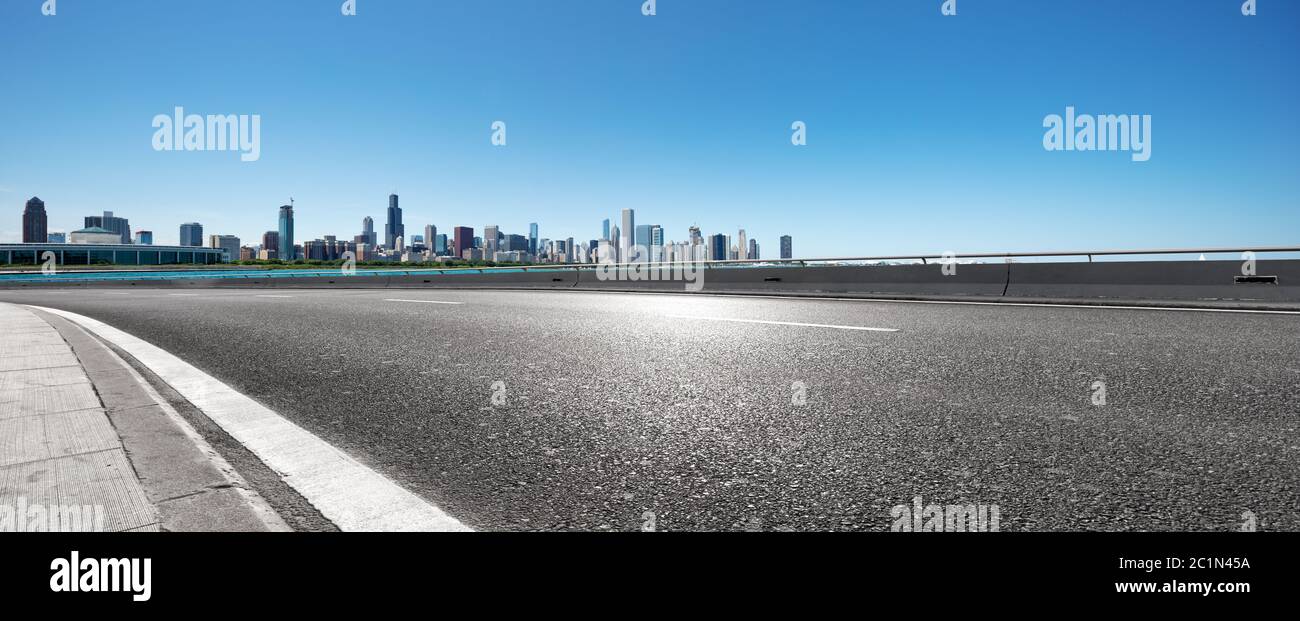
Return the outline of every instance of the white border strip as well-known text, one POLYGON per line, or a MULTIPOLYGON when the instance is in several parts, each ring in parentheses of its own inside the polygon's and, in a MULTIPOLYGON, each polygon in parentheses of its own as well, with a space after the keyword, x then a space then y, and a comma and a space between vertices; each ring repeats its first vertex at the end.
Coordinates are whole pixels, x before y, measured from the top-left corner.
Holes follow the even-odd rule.
POLYGON ((362 464, 333 446, 246 396, 162 349, 104 323, 75 313, 39 306, 30 307, 66 318, 115 345, 137 359, 257 456, 326 517, 343 531, 467 531, 472 530, 437 507, 362 464))

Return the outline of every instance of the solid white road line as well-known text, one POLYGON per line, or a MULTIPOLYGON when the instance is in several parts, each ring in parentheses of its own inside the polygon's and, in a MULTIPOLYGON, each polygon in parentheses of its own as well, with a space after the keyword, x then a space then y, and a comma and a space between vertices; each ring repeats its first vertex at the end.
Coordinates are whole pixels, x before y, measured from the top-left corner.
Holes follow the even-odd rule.
POLYGON ((283 295, 257 295, 254 297, 267 298, 292 298, 295 296, 283 295))
POLYGON ((387 302, 400 302, 419 303, 436 304, 459 305, 464 304, 461 302, 426 300, 400 299, 383 299, 387 302))
POLYGON ((777 321, 746 319, 709 317, 697 316, 675 315, 667 315, 672 318, 748 323, 824 328, 863 331, 888 332, 898 332, 898 329, 821 324, 777 321))
POLYGON ((360 463, 348 455, 257 402, 158 347, 99 321, 78 314, 51 308, 31 306, 72 321, 132 355, 253 453, 343 531, 467 531, 471 529, 433 505, 360 463))
POLYGON ((197 296, 200 294, 194 293, 169 293, 166 295, 173 296, 197 296))

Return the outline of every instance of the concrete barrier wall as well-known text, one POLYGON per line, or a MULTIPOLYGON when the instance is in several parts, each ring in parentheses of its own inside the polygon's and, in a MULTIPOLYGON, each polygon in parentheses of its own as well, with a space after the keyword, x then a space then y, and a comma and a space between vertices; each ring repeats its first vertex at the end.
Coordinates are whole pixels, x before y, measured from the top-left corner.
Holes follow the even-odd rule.
POLYGON ((1300 302, 1300 260, 1259 260, 1256 265, 1256 274, 1262 277, 1277 276, 1277 283, 1236 283, 1235 278, 1242 275, 1242 263, 1238 261, 1165 261, 1043 264, 1039 263, 1018 263, 1012 265, 1007 297, 1074 298, 1096 298, 1126 300, 1212 300, 1286 302, 1300 302))
MULTIPOLYGON (((871 296, 968 297, 972 298, 1227 301, 1300 303, 1300 260, 1259 260, 1256 275, 1276 278, 1276 283, 1236 283, 1241 273, 1240 261, 1175 261, 1062 263, 963 264, 950 276, 944 276, 941 265, 769 267, 702 267, 704 292, 727 293, 871 296)), ((162 288, 191 289, 252 287, 284 288, 499 288, 690 292, 683 280, 601 280, 593 269, 540 268, 531 270, 499 272, 468 270, 412 275, 377 275, 289 277, 256 276, 245 278, 42 283, 0 280, 0 288, 14 289, 59 287, 162 288)))

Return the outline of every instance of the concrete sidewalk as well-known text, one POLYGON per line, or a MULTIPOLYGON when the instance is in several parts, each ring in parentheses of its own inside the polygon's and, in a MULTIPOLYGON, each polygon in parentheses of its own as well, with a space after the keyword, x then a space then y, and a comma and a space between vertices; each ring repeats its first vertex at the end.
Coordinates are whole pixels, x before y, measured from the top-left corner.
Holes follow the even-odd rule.
POLYGON ((0 307, 0 531, 248 531, 287 530, 282 521, 162 398, 124 361, 95 338, 65 320, 8 303, 0 307))

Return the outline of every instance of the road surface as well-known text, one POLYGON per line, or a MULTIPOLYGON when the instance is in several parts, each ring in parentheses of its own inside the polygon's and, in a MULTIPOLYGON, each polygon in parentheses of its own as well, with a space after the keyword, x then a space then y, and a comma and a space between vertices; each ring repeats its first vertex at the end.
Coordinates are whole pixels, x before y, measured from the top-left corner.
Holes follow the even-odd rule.
POLYGON ((922 495, 925 503, 998 505, 1001 530, 1239 530, 1248 511, 1261 530, 1300 530, 1300 314, 1283 314, 609 293, 440 290, 116 290, 0 291, 0 300, 67 310, 101 320, 169 351, 334 444, 476 529, 513 530, 670 530, 891 530, 891 509, 922 495))

